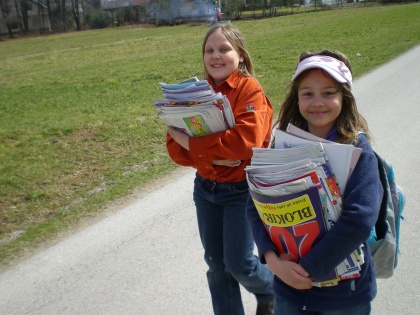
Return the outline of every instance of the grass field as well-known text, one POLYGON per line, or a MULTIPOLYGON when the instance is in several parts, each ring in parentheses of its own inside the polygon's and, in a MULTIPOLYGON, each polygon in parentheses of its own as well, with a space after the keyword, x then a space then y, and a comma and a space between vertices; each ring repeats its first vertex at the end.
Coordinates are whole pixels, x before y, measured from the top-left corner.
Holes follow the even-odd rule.
MULTIPOLYGON (((0 42, 0 187, 0 263, 5 266, 13 259, 51 239, 89 217, 94 217, 103 211, 111 201, 127 196, 133 189, 144 187, 152 181, 163 177, 176 167, 168 158, 165 147, 165 127, 156 116, 153 100, 162 98, 158 82, 172 83, 195 75, 202 78, 201 41, 209 26, 204 24, 154 28, 143 28, 139 26, 98 30, 12 40, 0 42)), ((400 5, 316 12, 261 20, 233 22, 244 34, 259 79, 277 111, 293 72, 298 54, 303 50, 338 49, 351 58, 355 78, 378 66, 420 43, 420 4, 400 5)))

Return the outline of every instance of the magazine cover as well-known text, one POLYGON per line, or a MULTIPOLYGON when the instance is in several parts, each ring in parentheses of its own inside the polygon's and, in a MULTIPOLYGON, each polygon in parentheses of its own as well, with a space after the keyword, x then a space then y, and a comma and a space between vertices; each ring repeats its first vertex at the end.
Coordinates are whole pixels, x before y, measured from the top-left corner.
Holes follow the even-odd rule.
POLYGON ((250 193, 261 219, 264 223, 269 234, 280 253, 285 253, 291 255, 296 263, 308 252, 318 240, 322 238, 327 232, 327 228, 324 216, 324 212, 317 187, 312 187, 304 191, 282 196, 266 196, 260 195, 252 191, 250 193))
MULTIPOLYGON (((280 196, 264 196, 251 191, 250 193, 260 217, 264 224, 271 238, 279 253, 289 254, 293 261, 298 262, 300 258, 304 257, 312 248, 327 232, 327 226, 325 221, 324 212, 317 187, 312 187, 301 192, 280 196)), ((339 279, 335 269, 324 279, 317 279, 313 282, 318 282, 335 281, 339 279)))

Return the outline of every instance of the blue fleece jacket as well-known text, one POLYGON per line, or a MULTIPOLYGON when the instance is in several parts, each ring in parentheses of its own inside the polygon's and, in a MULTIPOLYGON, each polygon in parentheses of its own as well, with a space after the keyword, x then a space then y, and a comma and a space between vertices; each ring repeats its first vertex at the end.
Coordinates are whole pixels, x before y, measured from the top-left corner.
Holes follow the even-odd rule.
MULTIPOLYGON (((366 242, 377 219, 383 194, 383 190, 379 177, 377 160, 371 147, 364 134, 360 134, 358 145, 363 151, 355 168, 347 184, 343 197, 343 211, 335 225, 311 250, 308 254, 298 262, 312 277, 320 279, 327 274, 363 243, 363 249, 365 256, 365 263, 361 266, 360 277, 356 279, 340 281, 337 286, 320 288, 314 287, 308 290, 297 290, 289 286, 277 277, 274 277, 274 292, 301 309, 320 311, 343 309, 372 301, 376 295, 377 289, 375 276, 369 247, 366 242)), ((246 210, 246 216, 251 225, 261 261, 265 263, 264 253, 270 250, 276 251, 275 246, 268 235, 251 198, 248 199, 246 210)))

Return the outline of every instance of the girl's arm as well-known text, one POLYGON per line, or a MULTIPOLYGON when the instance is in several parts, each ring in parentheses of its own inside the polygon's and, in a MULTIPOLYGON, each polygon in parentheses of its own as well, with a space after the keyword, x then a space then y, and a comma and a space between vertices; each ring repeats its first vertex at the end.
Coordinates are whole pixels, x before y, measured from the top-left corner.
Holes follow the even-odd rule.
POLYGON ((312 279, 306 271, 298 264, 288 259, 287 255, 282 255, 278 256, 275 246, 267 232, 267 231, 259 215, 251 197, 247 199, 246 210, 246 217, 251 226, 254 239, 258 249, 260 259, 262 262, 266 262, 269 268, 277 277, 290 286, 298 290, 309 289, 313 286, 311 285, 312 279))
POLYGON ((182 147, 186 150, 189 150, 189 135, 186 134, 180 131, 173 127, 168 127, 167 130, 168 133, 172 138, 174 140, 182 147))
POLYGON ((367 240, 377 219, 383 194, 382 186, 380 182, 376 157, 365 136, 360 136, 361 140, 359 145, 363 150, 357 165, 348 182, 344 193, 343 204, 343 211, 335 225, 312 249, 307 255, 300 260, 300 264, 309 274, 315 278, 322 278, 346 258, 351 253, 367 240))
MULTIPOLYGON (((168 127, 167 130, 168 133, 172 138, 174 140, 182 147, 186 150, 189 150, 189 141, 190 137, 186 134, 180 131, 173 127, 168 127)), ((241 164, 241 160, 213 160, 212 163, 214 165, 224 166, 231 167, 237 167, 241 164)))

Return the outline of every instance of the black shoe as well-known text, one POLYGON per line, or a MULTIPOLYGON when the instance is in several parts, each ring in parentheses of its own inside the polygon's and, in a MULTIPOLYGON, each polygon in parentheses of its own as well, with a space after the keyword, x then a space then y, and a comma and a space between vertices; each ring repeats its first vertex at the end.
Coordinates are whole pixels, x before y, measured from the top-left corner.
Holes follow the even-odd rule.
POLYGON ((267 303, 261 304, 263 303, 258 303, 256 313, 256 315, 274 315, 274 299, 267 303))

